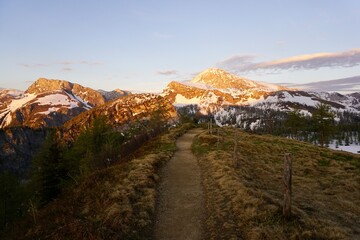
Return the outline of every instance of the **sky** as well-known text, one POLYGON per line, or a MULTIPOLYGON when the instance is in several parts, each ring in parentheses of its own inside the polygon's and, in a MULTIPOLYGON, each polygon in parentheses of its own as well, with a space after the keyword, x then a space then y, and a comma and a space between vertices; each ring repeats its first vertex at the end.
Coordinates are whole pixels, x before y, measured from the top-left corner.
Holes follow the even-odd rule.
POLYGON ((135 91, 148 91, 159 92, 172 80, 179 81, 190 80, 198 73, 208 68, 217 67, 247 78, 263 82, 298 84, 360 76, 360 0, 224 0, 220 1, 206 0, 161 1, 145 0, 75 0, 0 0, 0 87, 24 90, 40 77, 66 80, 96 89, 112 90, 117 88, 135 91))

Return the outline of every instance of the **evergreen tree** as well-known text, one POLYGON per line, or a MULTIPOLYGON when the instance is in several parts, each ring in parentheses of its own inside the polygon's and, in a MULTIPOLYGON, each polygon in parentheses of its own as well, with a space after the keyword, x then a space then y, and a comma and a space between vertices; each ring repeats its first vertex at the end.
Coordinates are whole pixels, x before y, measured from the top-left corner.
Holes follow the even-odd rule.
POLYGON ((289 112, 286 120, 285 125, 290 131, 291 137, 294 137, 294 135, 297 139, 298 133, 299 131, 303 129, 304 125, 304 118, 301 114, 299 109, 294 109, 293 111, 289 112))
POLYGON ((349 146, 350 144, 349 133, 346 133, 345 140, 345 146, 349 146))
POLYGON ((23 202, 25 198, 24 190, 16 178, 16 177, 7 172, 0 173, 0 230, 5 229, 8 225, 10 223, 22 215, 24 210, 23 202))
POLYGON ((96 118, 90 127, 81 133, 71 149, 66 154, 66 161, 69 171, 68 175, 73 177, 79 175, 85 175, 96 169, 102 168, 107 166, 110 160, 114 160, 120 150, 120 146, 123 142, 125 138, 121 133, 112 130, 111 125, 106 123, 106 117, 101 116, 96 118))
POLYGON ((315 107, 316 108, 314 113, 313 114, 312 118, 315 126, 315 128, 319 135, 319 139, 321 146, 324 146, 325 140, 326 142, 334 124, 334 115, 331 111, 331 107, 328 105, 322 103, 318 103, 315 107))
POLYGON ((56 138, 56 132, 54 129, 47 137, 41 148, 34 158, 33 161, 33 171, 32 180, 35 186, 40 205, 43 205, 50 201, 54 199, 60 194, 61 190, 61 185, 63 181, 67 178, 67 170, 64 165, 63 161, 62 150, 56 138))

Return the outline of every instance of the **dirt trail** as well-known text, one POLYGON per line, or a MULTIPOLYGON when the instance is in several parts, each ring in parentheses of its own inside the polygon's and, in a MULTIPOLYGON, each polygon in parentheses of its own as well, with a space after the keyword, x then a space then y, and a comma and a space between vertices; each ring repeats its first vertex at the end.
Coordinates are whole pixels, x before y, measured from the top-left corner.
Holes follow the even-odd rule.
POLYGON ((202 239, 202 234, 203 205, 203 194, 201 185, 200 170, 196 158, 191 151, 191 145, 196 134, 200 133, 202 129, 193 129, 188 132, 178 139, 176 143, 178 149, 171 160, 164 167, 161 172, 162 180, 159 189, 159 201, 157 206, 157 210, 155 228, 155 239, 161 240, 162 239, 166 240, 177 239, 181 240, 192 239, 202 239))

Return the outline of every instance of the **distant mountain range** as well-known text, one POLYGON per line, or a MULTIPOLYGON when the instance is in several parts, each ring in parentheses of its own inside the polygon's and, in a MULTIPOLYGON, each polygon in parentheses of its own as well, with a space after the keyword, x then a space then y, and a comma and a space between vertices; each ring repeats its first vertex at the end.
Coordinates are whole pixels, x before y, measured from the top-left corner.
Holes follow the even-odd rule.
MULTIPOLYGON (((202 72, 190 81, 169 83, 160 96, 165 98, 169 102, 178 107, 191 104, 198 105, 202 113, 214 113, 226 106, 248 106, 258 108, 269 108, 281 111, 289 111, 295 108, 302 110, 304 114, 311 114, 316 104, 322 102, 331 105, 332 109, 337 112, 347 111, 352 112, 360 112, 360 93, 342 94, 334 92, 314 91, 300 91, 295 88, 291 88, 279 85, 253 81, 242 77, 236 76, 220 69, 211 68, 202 72)), ((31 85, 25 92, 8 89, 0 89, 0 128, 15 126, 20 126, 33 128, 46 127, 56 127, 61 126, 66 122, 82 113, 94 108, 101 109, 106 103, 131 94, 130 92, 118 89, 112 91, 96 90, 63 80, 53 80, 40 78, 31 85)), ((318 90, 326 88, 335 90, 338 86, 343 86, 343 90, 360 83, 360 77, 354 77, 345 79, 307 84, 302 85, 309 89, 318 90)), ((123 103, 125 108, 128 103, 123 103)))
MULTIPOLYGON (((168 120, 178 118, 174 106, 178 108, 183 106, 196 105, 191 111, 194 115, 198 113, 213 116, 218 125, 232 124, 245 129, 253 130, 262 125, 265 117, 260 115, 270 109, 281 112, 286 112, 296 108, 306 115, 311 115, 317 103, 328 103, 336 113, 350 112, 360 114, 360 92, 348 94, 308 91, 300 91, 294 88, 254 81, 231 74, 220 69, 211 68, 204 71, 190 81, 180 82, 173 81, 165 88, 161 94, 133 94, 127 91, 117 89, 113 91, 96 90, 66 81, 41 78, 36 81, 24 92, 12 89, 0 89, 0 171, 7 170, 23 176, 31 164, 31 158, 37 151, 46 137, 51 127, 61 127, 62 139, 70 142, 76 139, 80 132, 91 124, 94 119, 101 115, 105 116, 107 122, 120 131, 133 123, 149 120, 154 112, 162 112, 162 118, 168 120)), ((348 80, 356 83, 356 78, 348 80)), ((327 84, 332 86, 335 81, 327 84)))
POLYGON ((13 90, 1 89, 0 94, 1 101, 0 114, 0 173, 5 170, 15 174, 21 178, 24 178, 31 165, 32 156, 36 153, 50 131, 49 127, 60 127, 58 134, 61 134, 61 140, 65 143, 72 143, 83 130, 89 127, 98 116, 105 116, 108 124, 119 131, 125 131, 132 127, 133 122, 142 124, 150 119, 155 112, 161 112, 164 121, 178 118, 175 109, 171 103, 161 96, 153 94, 132 94, 126 91, 116 90, 110 92, 98 91, 65 81, 43 79, 39 79, 24 92, 13 90))
POLYGON ((110 92, 100 90, 96 90, 63 80, 53 80, 41 78, 36 81, 24 92, 16 90, 0 89, 0 128, 15 126, 24 126, 33 128, 44 127, 55 127, 63 125, 67 121, 81 113, 95 107, 103 105, 107 102, 123 96, 126 96, 132 93, 118 89, 110 92))
POLYGON ((342 94, 334 92, 330 93, 326 92, 300 91, 294 88, 290 88, 279 85, 257 82, 236 76, 219 69, 212 68, 204 71, 190 81, 182 82, 171 82, 164 91, 162 95, 170 100, 176 106, 182 106, 192 104, 197 104, 203 113, 211 112, 214 113, 225 106, 248 106, 260 108, 265 107, 281 111, 289 111, 295 108, 302 110, 306 114, 311 114, 316 104, 322 102, 330 105, 334 111, 339 111, 360 112, 360 93, 342 94))

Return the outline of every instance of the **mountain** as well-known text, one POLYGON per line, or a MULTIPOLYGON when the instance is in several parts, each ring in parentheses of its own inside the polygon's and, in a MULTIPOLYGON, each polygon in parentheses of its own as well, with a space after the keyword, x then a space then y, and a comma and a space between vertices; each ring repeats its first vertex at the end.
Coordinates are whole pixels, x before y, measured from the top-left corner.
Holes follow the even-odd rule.
POLYGON ((63 129, 63 139, 67 141, 72 141, 77 138, 80 132, 90 126, 94 119, 101 116, 105 116, 107 122, 120 131, 126 129, 135 122, 141 123, 141 122, 150 120, 153 115, 159 113, 162 121, 169 121, 177 119, 177 112, 173 106, 167 99, 155 94, 133 94, 111 101, 103 105, 82 113, 64 124, 63 129))
POLYGON ((0 173, 6 171, 16 175, 20 179, 28 178, 27 174, 29 169, 31 165, 31 159, 33 155, 37 153, 44 141, 49 132, 49 129, 38 129, 24 128, 17 127, 15 128, 0 129, 0 173))
MULTIPOLYGON (((176 120, 177 114, 173 105, 164 98, 158 95, 152 94, 132 94, 106 103, 100 106, 85 110, 75 116, 71 115, 68 116, 68 121, 58 129, 61 139, 65 142, 72 142, 79 136, 80 132, 90 126, 97 117, 105 116, 107 121, 111 126, 119 131, 126 131, 136 122, 144 127, 151 117, 160 114, 161 121, 169 121, 176 120)), ((49 133, 49 128, 12 127, 0 129, 0 173, 6 170, 17 175, 21 178, 24 178, 26 173, 31 165, 32 156, 36 153, 49 133)), ((79 103, 74 100, 70 102, 64 101, 72 96, 66 91, 51 91, 50 94, 43 97, 38 97, 42 95, 27 94, 19 100, 13 101, 13 104, 28 98, 33 100, 26 102, 29 104, 22 107, 23 110, 34 108, 45 98, 47 103, 53 97, 61 100, 61 108, 67 109, 67 104, 75 105, 79 103)), ((46 120, 55 114, 45 113, 41 120, 46 120)), ((57 105, 52 104, 52 108, 56 108, 57 105)), ((15 113, 22 113, 19 109, 15 113)), ((55 113, 59 115, 59 110, 55 113)), ((73 107, 75 109, 81 107, 73 107)))
POLYGON ((263 96, 267 96, 271 92, 283 90, 289 90, 291 89, 279 85, 257 82, 228 73, 223 70, 214 68, 210 68, 202 72, 190 81, 181 82, 176 82, 174 81, 169 84, 161 95, 166 97, 177 106, 189 104, 197 104, 205 108, 213 106, 230 105, 245 105, 263 96))
POLYGON ((87 87, 84 87, 78 84, 69 82, 64 80, 56 80, 52 79, 40 78, 31 85, 25 92, 29 94, 39 94, 49 92, 58 91, 62 91, 70 93, 80 99, 91 107, 95 106, 99 106, 105 103, 105 99, 102 94, 97 91, 87 87))
POLYGON ((87 87, 82 86, 78 84, 62 80, 56 80, 41 78, 36 81, 24 92, 13 90, 2 89, 0 92, 0 128, 16 126, 24 126, 33 128, 46 127, 55 127, 60 126, 77 115, 94 107, 100 106, 111 100, 112 100, 131 93, 117 89, 111 92, 103 91, 97 91, 87 87))
POLYGON ((341 111, 360 111, 360 101, 359 94, 352 94, 344 95, 337 93, 315 92, 298 91, 297 89, 293 89, 278 85, 259 82, 236 76, 220 69, 211 68, 202 72, 190 81, 180 82, 171 82, 161 95, 167 98, 176 106, 182 106, 192 104, 197 104, 203 113, 218 111, 222 106, 247 106, 261 108, 265 107, 283 111, 289 111, 295 107, 301 109, 310 113, 314 108, 316 104, 320 102, 330 104, 334 110, 341 111))
POLYGON ((112 91, 107 91, 99 89, 98 92, 104 97, 105 101, 110 101, 121 97, 130 95, 131 93, 131 92, 119 89, 116 89, 112 91))
POLYGON ((0 114, 3 109, 7 108, 8 105, 15 99, 21 98, 24 93, 23 92, 23 91, 16 90, 12 89, 6 89, 0 88, 0 114))
POLYGON ((209 68, 199 74, 189 82, 195 86, 201 87, 200 83, 207 87, 219 89, 232 89, 251 90, 249 89, 258 90, 268 91, 289 90, 286 87, 278 85, 257 82, 231 74, 221 69, 215 68, 209 68))

